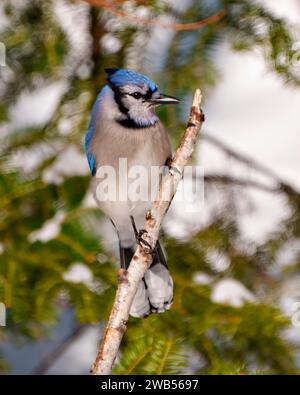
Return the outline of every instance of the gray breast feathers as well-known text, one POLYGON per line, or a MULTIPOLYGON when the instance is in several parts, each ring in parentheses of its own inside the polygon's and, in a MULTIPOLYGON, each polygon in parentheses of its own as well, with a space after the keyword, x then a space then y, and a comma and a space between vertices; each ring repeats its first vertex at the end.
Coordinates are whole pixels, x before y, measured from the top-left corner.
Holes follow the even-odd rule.
POLYGON ((154 126, 148 127, 144 129, 129 129, 122 126, 112 120, 103 120, 102 122, 98 122, 98 126, 91 142, 91 150, 95 159, 97 171, 93 181, 94 195, 99 207, 107 216, 111 218, 118 229, 121 242, 123 246, 131 246, 134 242, 134 237, 130 220, 131 215, 134 217, 137 227, 141 228, 144 224, 146 211, 151 207, 151 202, 155 197, 158 190, 159 180, 157 172, 158 167, 164 166, 167 158, 171 156, 171 147, 169 139, 161 123, 157 122, 154 126), (102 166, 112 166, 115 171, 116 176, 115 181, 115 193, 113 188, 112 198, 107 196, 107 194, 100 185, 101 179, 97 177, 102 166), (133 185, 135 181, 131 178, 130 173, 136 166, 141 166, 143 171, 143 176, 139 178, 139 187, 143 192, 143 198, 135 199, 130 191, 134 190, 133 185), (128 183, 123 184, 124 173, 119 171, 119 159, 125 158, 127 163, 127 179, 128 183), (154 177, 154 181, 152 175, 154 166, 155 166, 154 177))
POLYGON ((104 165, 109 165, 118 168, 118 164, 119 158, 127 158, 129 168, 131 165, 157 166, 164 165, 167 158, 171 156, 171 147, 169 139, 162 124, 158 121, 154 126, 138 129, 132 129, 124 127, 112 120, 102 120, 98 125, 94 136, 91 142, 91 150, 95 158, 97 168, 104 165))

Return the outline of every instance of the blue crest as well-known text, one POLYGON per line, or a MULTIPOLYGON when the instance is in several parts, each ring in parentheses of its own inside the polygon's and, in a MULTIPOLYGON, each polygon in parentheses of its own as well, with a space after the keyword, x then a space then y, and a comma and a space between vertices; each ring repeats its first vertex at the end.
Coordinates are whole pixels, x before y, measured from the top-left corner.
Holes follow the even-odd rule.
POLYGON ((144 75, 137 72, 131 70, 121 69, 110 68, 106 68, 105 71, 108 75, 107 79, 109 83, 117 87, 121 87, 122 86, 131 84, 136 85, 142 85, 146 84, 151 91, 153 92, 157 90, 157 86, 151 79, 144 75))

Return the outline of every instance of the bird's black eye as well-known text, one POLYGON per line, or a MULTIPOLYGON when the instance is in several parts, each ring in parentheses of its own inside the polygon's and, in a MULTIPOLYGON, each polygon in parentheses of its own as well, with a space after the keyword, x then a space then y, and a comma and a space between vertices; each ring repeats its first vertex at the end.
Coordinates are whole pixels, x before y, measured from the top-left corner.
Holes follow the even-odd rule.
POLYGON ((131 95, 136 99, 140 99, 142 96, 143 95, 139 92, 135 92, 131 95))

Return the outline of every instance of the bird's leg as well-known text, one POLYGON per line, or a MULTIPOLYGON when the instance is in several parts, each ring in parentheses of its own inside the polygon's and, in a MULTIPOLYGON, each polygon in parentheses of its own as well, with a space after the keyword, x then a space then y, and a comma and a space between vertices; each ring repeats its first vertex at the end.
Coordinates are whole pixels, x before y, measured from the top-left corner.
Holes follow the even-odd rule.
MULTIPOLYGON (((158 240, 155 247, 155 252, 157 261, 156 263, 158 262, 164 266, 168 269, 168 266, 166 260, 165 255, 163 251, 159 240, 158 240)), ((152 261, 155 262, 155 261, 156 260, 152 261)))
POLYGON ((143 238, 143 235, 148 232, 144 229, 142 229, 138 231, 134 220, 133 216, 130 216, 131 221, 137 244, 138 244, 141 246, 145 246, 151 250, 151 251, 153 250, 151 245, 148 242, 148 241, 143 238))
POLYGON ((120 268, 124 270, 128 269, 127 268, 126 265, 125 254, 125 250, 121 245, 120 239, 119 241, 119 248, 120 264, 120 268))
POLYGON ((123 281, 126 279, 127 269, 126 261, 125 256, 125 250, 121 245, 120 237, 118 229, 112 219, 110 219, 110 220, 114 227, 116 231, 118 237, 119 243, 119 248, 120 264, 120 268, 117 275, 119 281, 123 281))

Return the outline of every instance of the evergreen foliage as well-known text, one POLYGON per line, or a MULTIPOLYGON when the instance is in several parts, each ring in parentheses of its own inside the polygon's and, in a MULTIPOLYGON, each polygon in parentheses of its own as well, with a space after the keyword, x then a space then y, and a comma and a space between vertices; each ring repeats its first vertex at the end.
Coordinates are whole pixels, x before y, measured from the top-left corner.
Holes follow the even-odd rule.
MULTIPOLYGON (((37 339, 47 335, 58 318, 60 301, 68 302, 75 309, 79 323, 95 323, 107 319, 116 289, 117 257, 106 250, 99 225, 102 220, 100 212, 83 204, 90 181, 88 171, 75 175, 68 171, 69 162, 57 174, 58 182, 49 181, 49 172, 71 147, 82 153, 82 139, 96 95, 105 82, 104 68, 134 66, 139 72, 152 62, 143 50, 150 39, 152 27, 120 19, 103 9, 81 5, 80 29, 86 36, 85 48, 77 47, 71 39, 76 32, 68 32, 57 4, 62 2, 32 0, 21 5, 13 0, 4 0, 2 6, 8 22, 0 33, 6 48, 7 67, 0 68, 0 299, 8 308, 7 328, 0 328, 0 342, 5 342, 8 333, 16 338, 37 339), (44 122, 20 127, 12 122, 13 106, 24 92, 32 92, 56 82, 63 83, 63 94, 53 114, 44 122), (64 274, 76 261, 85 264, 94 276, 95 287, 66 281, 64 274), (63 217, 57 234, 50 240, 35 240, 31 235, 60 213, 63 217), (98 43, 108 33, 113 34, 122 45, 117 52, 108 52, 98 43), (31 166, 27 164, 32 155, 37 159, 31 166)), ((300 239, 300 195, 286 186, 278 190, 291 213, 290 218, 280 225, 263 244, 243 248, 235 210, 236 191, 242 187, 225 185, 221 189, 224 196, 224 210, 216 214, 208 225, 183 242, 164 235, 170 268, 175 284, 175 298, 171 310, 161 315, 153 315, 144 320, 130 319, 115 372, 119 374, 174 374, 185 373, 216 374, 295 373, 294 347, 282 335, 290 324, 276 305, 280 284, 296 274, 300 267, 300 255, 296 256, 294 264, 283 271, 276 266, 276 254, 288 241, 300 239), (212 299, 212 289, 217 282, 227 278, 238 280, 256 296, 256 302, 250 301, 239 307, 215 303, 212 299), (217 271, 206 256, 209 250, 219 250, 231 263, 227 270, 217 271), (200 271, 210 276, 210 283, 200 285, 195 279, 200 271)), ((153 71, 151 77, 170 95, 189 98, 195 87, 200 86, 207 95, 218 82, 221 71, 214 62, 214 54, 219 44, 226 40, 238 51, 259 50, 272 72, 296 88, 299 84, 299 77, 289 61, 294 54, 293 45, 294 33, 284 20, 277 18, 264 8, 249 0, 192 1, 183 12, 174 9, 169 3, 155 0, 149 2, 130 1, 137 7, 145 7, 151 16, 166 13, 177 17, 181 23, 198 21, 223 8, 227 15, 218 22, 198 30, 177 32, 172 39, 164 60, 153 71)), ((185 110, 177 111, 171 108, 161 110, 160 115, 168 126, 175 145, 182 130, 186 117, 185 110)), ((5 361, 1 361, 0 369, 9 369, 5 361)), ((221 186, 212 184, 206 192, 221 186)))

